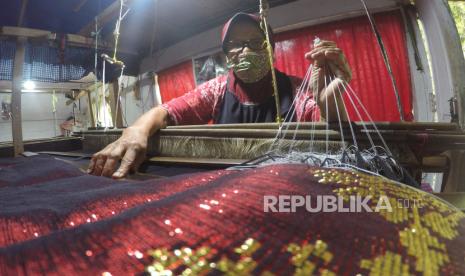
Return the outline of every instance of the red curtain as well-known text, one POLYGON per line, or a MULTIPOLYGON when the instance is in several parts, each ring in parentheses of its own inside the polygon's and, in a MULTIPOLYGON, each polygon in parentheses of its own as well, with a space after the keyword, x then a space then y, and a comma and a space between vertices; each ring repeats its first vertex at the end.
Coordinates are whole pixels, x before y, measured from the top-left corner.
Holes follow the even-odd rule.
POLYGON ((195 81, 194 79, 192 61, 188 61, 183 63, 162 71, 158 75, 158 83, 160 91, 162 102, 165 103, 174 98, 176 98, 195 88, 195 81))
MULTIPOLYGON (((376 121, 399 121, 400 117, 398 112, 396 99, 393 87, 374 35, 366 15, 362 17, 335 22, 282 33, 275 36, 276 44, 275 54, 276 60, 276 68, 288 74, 303 77, 309 65, 308 61, 304 59, 304 54, 309 51, 315 37, 325 40, 335 41, 344 52, 353 71, 353 78, 350 84, 372 117, 376 121)), ((402 18, 398 11, 375 14, 375 19, 387 50, 404 108, 404 115, 406 120, 413 120, 412 107, 412 92, 405 33, 402 18)), ((188 61, 159 73, 158 81, 163 102, 182 95, 195 87, 192 62, 188 61)), ((345 94, 345 100, 351 120, 358 121, 360 120, 345 94)), ((363 120, 368 120, 367 116, 362 112, 360 107, 357 103, 357 108, 361 111, 363 120)))
MULTIPOLYGON (((303 77, 310 63, 304 59, 304 54, 309 51, 315 37, 325 40, 335 41, 344 52, 353 71, 353 79, 350 84, 359 97, 370 114, 375 121, 396 121, 400 119, 393 87, 375 37, 371 29, 368 19, 364 17, 349 19, 287 32, 276 35, 275 39, 277 42, 275 51, 276 61, 276 67, 288 74, 303 77)), ((404 27, 401 15, 398 11, 376 14, 375 20, 385 44, 400 94, 404 109, 405 120, 413 120, 412 107, 412 93, 409 66, 404 27)), ((346 95, 345 100, 351 120, 359 121, 359 117, 357 116, 346 95)), ((369 119, 363 113, 363 120, 369 119)), ((357 109, 361 110, 358 104, 357 109)))

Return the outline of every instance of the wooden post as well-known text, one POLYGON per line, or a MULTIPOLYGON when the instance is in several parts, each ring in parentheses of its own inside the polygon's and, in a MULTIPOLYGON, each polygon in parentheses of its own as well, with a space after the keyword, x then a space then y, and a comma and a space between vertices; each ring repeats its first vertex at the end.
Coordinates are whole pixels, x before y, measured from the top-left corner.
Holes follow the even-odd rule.
POLYGON ((96 127, 94 115, 93 110, 93 108, 91 96, 91 91, 87 91, 88 105, 89 112, 89 116, 91 121, 91 127, 95 128, 96 127))
POLYGON ((465 151, 461 150, 455 150, 451 151, 447 151, 445 154, 449 158, 450 162, 450 168, 448 174, 447 184, 444 188, 444 192, 465 192, 465 183, 463 180, 465 177, 465 170, 463 169, 463 165, 465 161, 465 151))
POLYGON ((121 107, 120 102, 118 105, 118 88, 119 90, 118 80, 115 80, 110 87, 110 91, 109 95, 110 101, 111 114, 112 118, 113 126, 117 128, 121 128, 123 127, 122 120, 121 107))
POLYGON ((13 76, 12 99, 12 134, 14 150, 14 157, 18 156, 24 152, 24 147, 23 143, 22 130, 21 105, 21 99, 23 80, 23 65, 25 58, 25 49, 26 39, 22 37, 18 37, 16 45, 16 50, 14 62, 13 76))
MULTIPOLYGON (((120 89, 118 80, 116 80, 113 84, 114 90, 113 88, 114 97, 116 100, 116 111, 115 126, 118 128, 122 128, 123 126, 122 114, 121 103, 120 99, 118 97, 118 93, 119 89, 120 89)), ((120 97, 123 91, 120 91, 119 95, 120 97)))

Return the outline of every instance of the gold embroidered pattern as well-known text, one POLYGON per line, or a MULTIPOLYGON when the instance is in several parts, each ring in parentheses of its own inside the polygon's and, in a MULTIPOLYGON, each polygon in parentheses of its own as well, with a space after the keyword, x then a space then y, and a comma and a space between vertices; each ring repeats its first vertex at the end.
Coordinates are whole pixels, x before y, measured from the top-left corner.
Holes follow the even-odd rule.
MULTIPOLYGON (((301 246, 293 243, 288 246, 288 250, 292 255, 291 262, 296 268, 294 275, 299 276, 310 275, 314 274, 316 266, 315 263, 311 261, 311 257, 316 257, 322 259, 326 265, 333 259, 333 255, 328 249, 328 245, 324 242, 320 240, 316 240, 315 244, 308 244, 301 246)), ((323 270, 319 272, 322 275, 329 275, 327 276, 337 275, 328 270, 323 270)))
POLYGON ((367 260, 365 259, 361 261, 360 268, 366 269, 370 271, 370 275, 381 275, 385 276, 398 275, 406 276, 410 274, 409 272, 409 268, 408 264, 402 263, 402 256, 389 251, 387 251, 384 255, 376 257, 374 260, 367 260))
MULTIPOLYGON (((328 185, 341 185, 332 191, 348 201, 350 196, 371 196, 369 203, 370 207, 376 207, 381 196, 387 196, 393 211, 382 209, 378 214, 388 221, 397 225, 407 223, 407 227, 398 234, 402 246, 406 248, 409 255, 413 256, 416 260, 414 269, 427 275, 439 275, 441 267, 450 261, 445 243, 440 241, 440 238, 451 240, 458 237, 457 227, 465 215, 458 211, 453 211, 449 205, 425 193, 381 177, 371 176, 356 172, 332 170, 328 171, 320 170, 310 170, 309 173, 318 178, 320 183, 328 185), (405 207, 405 202, 415 203, 405 207), (421 210, 423 215, 419 215, 421 210)), ((377 257, 372 260, 361 260, 361 267, 370 271, 374 275, 396 275, 400 272, 408 274, 409 268, 408 263, 404 263, 401 255, 397 255, 387 251, 386 254, 377 257)))
POLYGON ((249 238, 239 247, 234 250, 235 253, 239 254, 241 258, 236 262, 224 257, 219 261, 216 267, 219 270, 225 273, 225 275, 250 275, 255 268, 256 268, 257 264, 251 256, 255 251, 261 247, 260 243, 253 239, 249 238))
POLYGON ((460 216, 460 213, 455 213, 446 217, 445 217, 440 214, 436 212, 430 212, 425 215, 421 218, 424 223, 427 226, 442 237, 451 240, 457 237, 458 233, 456 229, 458 225, 458 223, 463 217, 460 216))
POLYGON ((152 275, 173 275, 173 270, 181 266, 181 264, 186 266, 187 268, 182 271, 181 275, 197 275, 208 271, 216 265, 207 262, 207 257, 214 252, 211 248, 206 247, 202 247, 194 251, 189 248, 185 247, 183 248, 174 250, 173 252, 170 252, 166 249, 157 249, 148 252, 154 260, 150 266, 146 267, 146 271, 152 275))

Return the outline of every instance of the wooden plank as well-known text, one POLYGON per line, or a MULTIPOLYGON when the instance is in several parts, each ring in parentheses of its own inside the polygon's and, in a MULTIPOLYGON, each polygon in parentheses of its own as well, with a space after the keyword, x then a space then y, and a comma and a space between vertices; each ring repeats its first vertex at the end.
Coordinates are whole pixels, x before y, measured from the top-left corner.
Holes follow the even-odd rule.
POLYGON ((149 158, 150 162, 166 164, 179 164, 194 165, 192 164, 199 165, 208 165, 220 167, 226 167, 230 166, 239 165, 247 161, 248 160, 236 159, 215 159, 197 158, 163 157, 158 156, 156 157, 149 158))
MULTIPOLYGON (((63 138, 38 139, 29 141, 24 141, 24 147, 26 151, 38 152, 43 151, 74 151, 82 149, 82 138, 74 137, 67 137, 63 138)), ((12 143, 0 145, 0 157, 10 157, 14 155, 14 149, 12 143)))
POLYGON ((69 152, 51 151, 41 151, 36 153, 41 154, 54 155, 67 157, 84 158, 91 158, 92 156, 92 154, 83 153, 79 152, 69 152))
POLYGON ((25 58, 25 49, 26 39, 22 37, 18 37, 16 45, 16 49, 14 63, 13 75, 12 104, 12 134, 14 150, 14 157, 18 156, 24 152, 24 147, 22 133, 21 101, 21 93, 23 81, 23 66, 25 58))
MULTIPOLYGON (((416 130, 421 131, 457 131, 460 129, 458 125, 453 123, 426 123, 394 122, 375 122, 376 127, 380 130, 407 130, 412 131, 416 130)), ((200 125, 170 126, 169 129, 277 129, 278 125, 275 123, 245 123, 243 124, 228 124, 206 125, 200 125)), ((289 125, 289 129, 292 130, 297 128, 302 129, 317 129, 319 130, 326 129, 326 123, 321 122, 313 123, 304 122, 306 123, 290 123, 282 125, 285 130, 289 125)), ((368 122, 352 122, 356 129, 363 129, 363 124, 366 124, 366 129, 374 129, 373 125, 368 122)), ((329 129, 334 129, 339 130, 340 128, 338 123, 334 124, 330 124, 329 129)), ((349 123, 343 123, 343 128, 349 128, 349 123)))

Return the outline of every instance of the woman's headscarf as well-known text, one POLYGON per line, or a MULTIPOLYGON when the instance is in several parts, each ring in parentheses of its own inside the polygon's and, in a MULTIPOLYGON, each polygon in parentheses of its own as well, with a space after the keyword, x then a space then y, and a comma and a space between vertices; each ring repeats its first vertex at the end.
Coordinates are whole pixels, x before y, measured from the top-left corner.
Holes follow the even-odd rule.
MULTIPOLYGON (((273 89, 271 79, 271 71, 264 78, 257 82, 253 83, 245 83, 238 78, 232 70, 229 70, 228 75, 228 90, 236 95, 241 102, 261 103, 268 99, 273 93, 273 89)), ((259 17, 253 14, 243 13, 237 13, 224 25, 221 38, 222 40, 222 48, 225 53, 227 53, 226 48, 226 44, 229 40, 229 34, 232 27, 239 22, 248 21, 254 23, 260 28, 260 23, 261 21, 259 17)), ((269 33, 272 46, 274 47, 273 33, 269 25, 268 27, 269 33)))
MULTIPOLYGON (((251 22, 255 24, 261 29, 261 21, 259 16, 253 14, 245 13, 239 12, 241 13, 237 13, 230 19, 228 21, 224 26, 222 32, 221 40, 222 42, 222 48, 225 53, 226 53, 226 42, 228 42, 229 38, 229 34, 232 26, 237 23, 243 21, 247 21, 251 22)), ((273 38, 273 32, 270 26, 268 24, 268 31, 269 33, 272 46, 274 48, 275 44, 273 38)))

